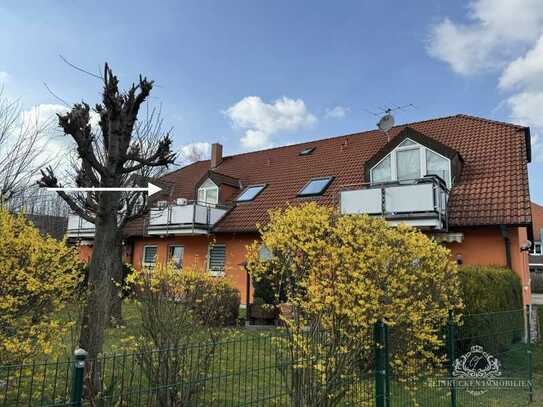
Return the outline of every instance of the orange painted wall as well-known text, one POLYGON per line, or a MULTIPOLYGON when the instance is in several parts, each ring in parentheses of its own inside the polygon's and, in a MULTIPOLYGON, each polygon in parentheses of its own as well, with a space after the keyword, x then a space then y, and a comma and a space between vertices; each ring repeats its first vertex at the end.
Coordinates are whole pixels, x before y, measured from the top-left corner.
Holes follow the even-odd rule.
MULTIPOLYGON (((141 268, 143 249, 144 245, 158 245, 158 262, 167 263, 168 245, 176 244, 184 246, 184 265, 193 269, 206 270, 208 248, 210 243, 226 244, 226 264, 225 275, 240 292, 242 305, 246 303, 246 273, 242 264, 245 260, 247 246, 258 238, 258 234, 219 234, 212 236, 187 236, 149 237, 133 241, 133 263, 136 268, 141 268)), ((503 238, 498 227, 461 230, 464 234, 464 239, 462 243, 450 243, 445 245, 451 250, 453 257, 461 254, 464 265, 495 265, 505 267, 507 263, 503 238)), ((531 300, 527 252, 520 252, 520 247, 527 239, 527 231, 525 227, 514 227, 508 229, 511 247, 512 268, 521 279, 524 289, 524 304, 529 304, 531 300)), ((80 246, 80 255, 82 259, 88 260, 92 252, 92 246, 80 246)))
POLYGON ((91 261, 90 260, 93 250, 93 246, 87 245, 80 245, 78 248, 79 255, 79 259, 85 262, 91 261))
MULTIPOLYGON (((482 228, 462 230, 464 234, 464 239, 462 243, 449 243, 445 245, 451 250, 453 257, 461 255, 464 265, 493 265, 506 267, 507 263, 504 240, 499 227, 493 228, 482 228)), ((521 280, 523 286, 524 298, 524 303, 527 304, 531 303, 531 293, 529 287, 528 256, 526 251, 521 253, 520 247, 527 239, 527 229, 524 227, 512 227, 507 230, 510 240, 512 268, 521 280)))
POLYGON ((246 303, 246 273, 242 264, 245 260, 246 252, 246 246, 253 242, 257 238, 257 234, 219 234, 212 236, 171 236, 162 238, 157 237, 135 240, 134 244, 133 263, 136 268, 140 268, 142 263, 143 247, 146 245, 158 245, 157 261, 164 264, 168 261, 167 256, 169 245, 180 245, 184 246, 184 266, 198 270, 206 271, 207 257, 209 244, 224 244, 226 249, 225 252, 226 257, 225 264, 225 275, 230 281, 234 287, 240 291, 242 305, 246 303))

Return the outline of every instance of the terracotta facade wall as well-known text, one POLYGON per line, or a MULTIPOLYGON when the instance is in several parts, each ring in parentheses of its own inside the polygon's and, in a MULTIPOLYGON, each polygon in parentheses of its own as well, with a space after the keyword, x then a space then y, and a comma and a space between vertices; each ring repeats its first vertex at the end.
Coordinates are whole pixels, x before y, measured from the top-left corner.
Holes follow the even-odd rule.
MULTIPOLYGON (((163 263, 167 262, 168 245, 182 245, 184 249, 184 266, 199 270, 206 271, 208 250, 209 245, 213 243, 224 244, 226 248, 225 275, 240 292, 242 305, 246 303, 246 273, 242 264, 245 260, 246 252, 246 247, 258 238, 258 234, 219 234, 212 236, 188 236, 150 237, 134 240, 129 246, 133 249, 132 258, 135 268, 141 268, 143 249, 144 245, 154 245, 158 246, 157 261, 163 263)), ((463 229, 464 237, 463 243, 450 243, 445 245, 451 250, 454 259, 458 255, 462 255, 463 265, 493 265, 505 267, 507 263, 504 242, 500 228, 463 229)), ((520 247, 527 239, 527 231, 525 227, 508 228, 508 235, 510 239, 512 268, 521 279, 524 289, 524 302, 528 305, 531 301, 527 251, 520 253, 520 247)), ((89 259, 93 248, 89 246, 80 246, 80 255, 81 259, 89 259)))
MULTIPOLYGON (((499 227, 462 230, 464 234, 464 239, 462 243, 450 243, 446 245, 451 251, 455 259, 460 254, 465 265, 493 265, 507 267, 507 262, 504 239, 499 227)), ((523 286, 524 298, 524 303, 527 304, 531 303, 531 297, 528 266, 528 253, 520 251, 520 246, 527 241, 527 231, 526 227, 512 227, 507 230, 510 241, 512 269, 520 278, 523 286)))
POLYGON ((225 252, 225 275, 236 288, 240 291, 242 304, 246 304, 246 273, 242 264, 245 260, 246 252, 246 247, 259 237, 255 234, 220 234, 212 236, 179 236, 148 238, 134 241, 133 256, 133 263, 136 268, 141 268, 143 249, 145 245, 154 245, 158 246, 157 261, 164 264, 169 260, 167 258, 169 245, 182 245, 184 248, 184 256, 183 260, 184 266, 190 268, 198 270, 206 271, 207 263, 208 248, 210 244, 224 244, 226 249, 225 252))

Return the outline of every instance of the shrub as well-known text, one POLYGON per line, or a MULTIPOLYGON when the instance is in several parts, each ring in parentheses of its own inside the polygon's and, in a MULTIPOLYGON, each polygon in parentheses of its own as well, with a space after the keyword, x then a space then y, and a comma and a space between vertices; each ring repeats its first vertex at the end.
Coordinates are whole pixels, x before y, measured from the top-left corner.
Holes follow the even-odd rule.
POLYGON ((80 281, 79 266, 76 252, 64 243, 41 235, 38 230, 27 222, 23 214, 13 215, 0 207, 0 365, 12 362, 21 362, 38 354, 47 354, 56 351, 52 344, 63 334, 70 325, 58 319, 59 312, 68 303, 77 298, 76 291, 80 281))
POLYGON ((458 334, 461 352, 469 350, 470 345, 482 345, 488 352, 501 352, 509 348, 511 344, 521 339, 524 327, 522 291, 521 281, 513 271, 507 268, 491 266, 462 266, 459 273, 462 293, 465 303, 463 325, 459 327, 458 334))
POLYGON ((253 295, 254 297, 254 303, 258 304, 262 304, 277 305, 281 303, 286 301, 286 296, 283 289, 282 291, 280 287, 276 286, 276 282, 270 276, 272 275, 271 271, 269 272, 260 274, 254 278, 252 282, 254 289, 253 295))
POLYGON ((139 354, 139 363, 152 386, 163 390, 157 395, 159 406, 179 405, 186 405, 204 390, 205 382, 219 340, 225 337, 225 330, 219 329, 235 322, 238 316, 240 301, 239 293, 223 278, 213 277, 203 271, 179 270, 172 265, 166 265, 133 274, 129 280, 136 286, 139 292, 137 303, 141 319, 141 333, 135 344, 139 354), (181 387, 171 386, 176 383, 184 383, 181 387))
MULTIPOLYGON (((130 276, 134 273, 135 270, 131 264, 123 263, 122 273, 121 296, 122 299, 128 298, 133 292, 134 287, 127 282, 130 280, 130 276)), ((88 287, 89 267, 89 263, 81 263, 79 270, 80 275, 81 273, 81 281, 78 288, 82 293, 86 293, 88 287)))
POLYGON ((504 311, 517 310, 522 309, 523 305, 522 296, 522 286, 519 277, 511 270, 503 267, 483 266, 462 266, 459 273, 465 308, 464 309, 464 314, 475 314, 504 311))
POLYGON ((286 363, 281 364, 284 378, 294 405, 301 407, 316 405, 330 407, 339 405, 364 373, 368 374, 372 367, 373 328, 375 323, 382 321, 402 333, 401 343, 393 344, 390 356, 390 363, 401 377, 413 378, 420 374, 420 365, 435 365, 443 361, 439 350, 442 345, 441 329, 446 324, 449 310, 461 308, 457 267, 451 262, 448 250, 431 240, 419 231, 407 226, 390 227, 383 219, 364 216, 340 216, 332 209, 312 203, 270 213, 270 222, 261 230, 262 242, 271 253, 271 258, 266 261, 260 260, 258 243, 253 244, 249 251, 247 267, 253 277, 265 276, 273 281, 274 286, 284 290, 293 312, 292 318, 282 317, 287 335, 277 338, 277 344, 286 363))

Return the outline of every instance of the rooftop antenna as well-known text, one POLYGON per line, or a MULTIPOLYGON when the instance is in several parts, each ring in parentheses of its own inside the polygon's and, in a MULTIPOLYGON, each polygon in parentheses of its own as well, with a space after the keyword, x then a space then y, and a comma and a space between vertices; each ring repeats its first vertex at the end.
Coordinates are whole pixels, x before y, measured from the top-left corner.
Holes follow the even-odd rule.
MULTIPOLYGON (((404 110, 410 107, 415 108, 414 104, 407 104, 407 105, 392 107, 384 107, 380 109, 381 118, 377 124, 377 127, 386 134, 388 143, 390 140, 389 131, 394 127, 395 121, 394 117, 391 113, 398 110, 404 110)), ((368 112, 376 116, 380 114, 369 111, 368 112)))

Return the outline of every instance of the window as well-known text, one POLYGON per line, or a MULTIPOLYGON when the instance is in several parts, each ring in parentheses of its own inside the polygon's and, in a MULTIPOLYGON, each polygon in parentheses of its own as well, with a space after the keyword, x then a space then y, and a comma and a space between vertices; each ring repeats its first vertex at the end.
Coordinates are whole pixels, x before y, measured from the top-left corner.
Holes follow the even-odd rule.
POLYGON ((155 266, 158 248, 157 246, 144 246, 143 249, 143 253, 142 266, 145 267, 153 267, 155 266))
POLYGON ((413 149, 401 150, 397 151, 396 155, 397 159, 397 180, 410 180, 417 179, 421 177, 420 166, 420 151, 418 147, 413 149))
POLYGON ((259 193, 267 186, 265 185, 257 185, 253 186, 249 186, 237 197, 236 201, 239 202, 245 202, 254 200, 259 193))
POLYGON ((313 178, 298 192, 298 196, 306 196, 321 195, 325 190, 331 182, 333 178, 331 177, 322 177, 318 178, 313 178))
POLYGON ((532 247, 531 254, 538 255, 539 255, 543 254, 542 251, 542 243, 539 241, 535 241, 532 247))
POLYGON ((315 149, 315 147, 307 147, 309 148, 304 148, 304 149, 300 151, 298 155, 300 156, 304 156, 312 154, 315 149))
POLYGON ((183 268, 184 247, 180 245, 170 245, 168 248, 168 261, 173 263, 176 267, 183 268))
POLYGON ((449 179, 449 160, 432 151, 427 149, 426 152, 426 173, 429 175, 437 175, 447 183, 449 179))
POLYGON ((207 179, 200 187, 198 190, 198 202, 202 203, 213 204, 213 205, 218 203, 218 196, 219 190, 217 185, 213 183, 210 179, 207 179))
POLYGON ((226 249, 225 245, 210 245, 208 252, 208 270, 211 274, 216 276, 220 276, 224 274, 225 262, 225 249, 226 249))
POLYGON ((384 159, 372 169, 372 178, 373 182, 379 183, 383 182, 387 182, 392 180, 391 162, 391 156, 389 155, 384 159))
POLYGON ((412 180, 420 178, 426 175, 437 175, 445 181, 449 188, 451 184, 450 160, 410 139, 405 139, 389 154, 370 170, 370 181, 373 183, 380 183, 392 181, 412 180))
POLYGON ((417 146, 417 143, 416 143, 410 139, 407 138, 398 145, 399 148, 415 146, 417 146))

